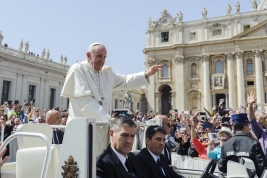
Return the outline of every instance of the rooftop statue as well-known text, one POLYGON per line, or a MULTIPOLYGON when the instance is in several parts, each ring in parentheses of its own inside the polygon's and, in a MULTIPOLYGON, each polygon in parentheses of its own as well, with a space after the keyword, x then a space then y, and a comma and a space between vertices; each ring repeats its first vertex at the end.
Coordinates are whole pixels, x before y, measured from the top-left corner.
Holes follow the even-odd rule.
POLYGON ((153 28, 153 23, 151 19, 152 18, 149 18, 148 23, 148 28, 153 28))
POLYGON ((240 3, 238 1, 236 4, 236 13, 240 13, 240 3))
POLYGON ((227 15, 230 15, 232 10, 231 4, 230 6, 228 3, 226 7, 227 15))
POLYGON ((27 53, 29 49, 29 43, 28 40, 25 44, 25 48, 24 53, 27 53))
POLYGON ((132 99, 131 95, 128 90, 124 97, 125 101, 124 99, 124 108, 131 108, 131 105, 132 99))
POLYGON ((182 22, 183 20, 183 13, 181 11, 177 14, 178 16, 179 22, 182 22))
POLYGON ((41 58, 44 58, 46 53, 45 48, 44 48, 42 52, 41 58))
POLYGON ((67 55, 65 55, 64 60, 64 65, 66 65, 67 61, 67 55))
POLYGON ((50 55, 49 48, 46 54, 46 60, 49 60, 50 55))
POLYGON ((63 62, 63 53, 60 58, 60 64, 64 63, 63 62))
POLYGON ((17 50, 22 51, 23 45, 23 38, 20 43, 19 49, 17 50))
POLYGON ((0 31, 0 46, 2 43, 3 38, 2 31, 0 31))
POLYGON ((165 8, 161 13, 161 17, 168 16, 169 16, 169 14, 167 10, 165 8))
POLYGON ((252 6, 252 10, 254 10, 252 11, 257 10, 257 4, 256 0, 251 0, 252 6))
POLYGON ((205 7, 202 11, 203 20, 204 18, 205 20, 207 16, 207 12, 208 13, 206 8, 205 7))
POLYGON ((260 0, 257 5, 257 10, 266 10, 267 8, 267 0, 260 0))

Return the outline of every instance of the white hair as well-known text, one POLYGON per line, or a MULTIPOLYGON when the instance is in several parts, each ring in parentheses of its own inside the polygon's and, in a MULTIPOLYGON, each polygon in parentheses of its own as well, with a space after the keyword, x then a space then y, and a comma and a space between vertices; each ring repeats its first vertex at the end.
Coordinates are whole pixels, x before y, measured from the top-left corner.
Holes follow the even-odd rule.
POLYGON ((93 43, 89 46, 87 51, 90 53, 92 53, 96 51, 97 49, 96 45, 97 46, 102 45, 102 44, 98 42, 94 42, 96 43, 93 43))

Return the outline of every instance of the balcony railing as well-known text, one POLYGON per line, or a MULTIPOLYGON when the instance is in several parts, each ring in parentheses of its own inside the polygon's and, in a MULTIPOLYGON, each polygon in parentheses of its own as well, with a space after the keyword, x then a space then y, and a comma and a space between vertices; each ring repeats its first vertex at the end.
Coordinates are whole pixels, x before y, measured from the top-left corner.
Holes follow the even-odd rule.
POLYGON ((168 77, 161 78, 163 77, 159 78, 159 82, 170 82, 172 80, 170 79, 172 78, 168 77))
POLYGON ((0 45, 0 53, 3 53, 12 56, 17 57, 17 58, 32 62, 38 64, 40 64, 56 68, 64 70, 68 70, 69 68, 69 66, 62 64, 49 60, 42 58, 38 56, 34 56, 27 53, 22 52, 12 48, 6 47, 4 47, 0 45))

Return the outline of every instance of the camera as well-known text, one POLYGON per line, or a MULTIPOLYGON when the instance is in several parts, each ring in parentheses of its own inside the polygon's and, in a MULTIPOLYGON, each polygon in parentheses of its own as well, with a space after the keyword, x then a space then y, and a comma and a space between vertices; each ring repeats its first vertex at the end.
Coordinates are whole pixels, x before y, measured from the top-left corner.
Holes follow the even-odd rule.
POLYGON ((189 115, 190 113, 190 111, 184 111, 184 115, 189 115))

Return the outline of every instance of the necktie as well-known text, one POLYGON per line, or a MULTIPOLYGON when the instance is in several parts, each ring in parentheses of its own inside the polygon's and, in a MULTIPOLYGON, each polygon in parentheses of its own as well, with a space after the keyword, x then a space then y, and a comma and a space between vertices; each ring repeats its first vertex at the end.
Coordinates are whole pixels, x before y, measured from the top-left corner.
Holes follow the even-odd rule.
POLYGON ((129 172, 130 174, 134 172, 133 171, 132 168, 128 159, 126 157, 126 160, 125 165, 128 170, 128 174, 129 172))
POLYGON ((157 160, 157 164, 162 172, 163 174, 164 176, 165 174, 165 172, 164 174, 163 169, 160 162, 160 161, 159 157, 157 160))

